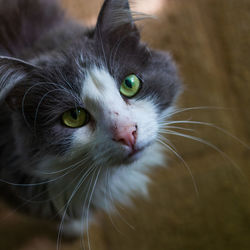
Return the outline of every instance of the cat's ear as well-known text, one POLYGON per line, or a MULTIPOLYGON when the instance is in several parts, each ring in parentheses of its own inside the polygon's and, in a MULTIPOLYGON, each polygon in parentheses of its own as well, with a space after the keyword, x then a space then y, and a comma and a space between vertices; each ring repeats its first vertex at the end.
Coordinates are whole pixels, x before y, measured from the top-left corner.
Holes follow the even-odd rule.
POLYGON ((27 62, 14 58, 2 56, 0 56, 0 106, 3 102, 7 102, 7 103, 11 108, 15 108, 16 100, 16 98, 13 92, 13 89, 17 87, 19 84, 24 82, 32 73, 37 67, 27 62))
POLYGON ((133 37, 137 37, 138 38, 140 37, 138 29, 136 27, 135 23, 135 19, 139 19, 139 17, 137 17, 133 18, 133 13, 135 12, 131 12, 128 0, 105 0, 105 1, 100 12, 97 22, 95 33, 96 36, 103 35, 101 36, 106 36, 111 34, 115 32, 116 34, 121 36, 122 34, 127 35, 133 35, 133 37))

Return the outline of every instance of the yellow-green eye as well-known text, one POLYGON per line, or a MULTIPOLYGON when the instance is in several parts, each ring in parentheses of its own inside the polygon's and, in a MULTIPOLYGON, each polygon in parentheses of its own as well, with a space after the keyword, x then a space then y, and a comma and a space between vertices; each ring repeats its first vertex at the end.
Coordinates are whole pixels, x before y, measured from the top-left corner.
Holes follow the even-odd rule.
POLYGON ((87 111, 81 108, 76 108, 69 110, 64 113, 63 112, 62 119, 62 123, 71 128, 77 128, 86 125, 89 119, 89 115, 88 115, 87 111))
POLYGON ((125 96, 130 98, 136 95, 139 91, 141 86, 141 82, 139 78, 136 75, 132 74, 128 76, 127 76, 122 83, 120 87, 120 93, 125 96))

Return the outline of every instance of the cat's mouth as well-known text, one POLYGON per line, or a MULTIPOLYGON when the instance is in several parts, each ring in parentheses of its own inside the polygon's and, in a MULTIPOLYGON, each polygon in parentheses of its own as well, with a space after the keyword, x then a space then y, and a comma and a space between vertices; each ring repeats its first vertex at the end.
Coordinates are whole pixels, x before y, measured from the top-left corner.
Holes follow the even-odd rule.
POLYGON ((141 158, 144 151, 147 146, 142 146, 144 147, 137 147, 130 150, 126 150, 122 152, 119 150, 115 152, 113 152, 113 154, 109 162, 110 165, 112 166, 127 165, 131 164, 135 162, 141 158))
POLYGON ((140 159, 142 156, 145 150, 150 144, 149 142, 149 144, 139 147, 137 147, 133 148, 133 149, 127 156, 124 160, 126 164, 129 164, 134 162, 140 159))
POLYGON ((136 156, 140 155, 140 153, 144 151, 145 147, 141 147, 141 148, 132 149, 134 150, 130 153, 129 152, 128 158, 138 157, 136 156))
POLYGON ((122 159, 121 160, 120 164, 124 165, 128 165, 133 163, 139 160, 142 156, 144 149, 139 149, 135 150, 128 155, 122 159))

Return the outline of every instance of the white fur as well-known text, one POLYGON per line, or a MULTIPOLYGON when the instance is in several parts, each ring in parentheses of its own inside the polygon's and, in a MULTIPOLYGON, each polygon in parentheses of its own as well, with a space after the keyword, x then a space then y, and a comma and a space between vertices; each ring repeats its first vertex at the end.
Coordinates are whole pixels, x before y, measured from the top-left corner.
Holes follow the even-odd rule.
POLYGON ((147 175, 148 171, 151 167, 160 166, 164 166, 165 158, 163 153, 162 155, 162 150, 163 150, 159 144, 154 144, 145 151, 144 155, 141 159, 127 167, 118 167, 113 169, 111 177, 108 183, 109 185, 107 189, 106 179, 101 180, 96 190, 93 202, 96 206, 108 212, 116 210, 113 203, 114 201, 125 205, 132 205, 130 197, 140 195, 146 197, 148 196, 147 184, 151 181, 147 175))

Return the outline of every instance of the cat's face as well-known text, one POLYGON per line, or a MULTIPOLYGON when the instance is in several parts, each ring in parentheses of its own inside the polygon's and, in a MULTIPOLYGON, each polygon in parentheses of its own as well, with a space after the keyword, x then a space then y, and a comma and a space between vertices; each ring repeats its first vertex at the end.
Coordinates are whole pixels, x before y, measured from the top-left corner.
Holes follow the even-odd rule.
MULTIPOLYGON (((158 125, 157 108, 151 99, 144 99, 140 100, 135 97, 129 99, 121 94, 122 82, 118 83, 112 75, 104 68, 93 67, 87 70, 85 80, 82 87, 81 98, 83 101, 84 107, 90 115, 88 124, 78 129, 72 133, 73 138, 72 145, 73 148, 80 151, 85 148, 91 148, 92 156, 99 164, 115 164, 117 165, 130 163, 138 159, 145 149, 156 140, 158 125)), ((144 83, 141 81, 141 85, 144 83)))
POLYGON ((7 101, 15 109, 14 116, 16 120, 19 139, 22 145, 26 144, 30 155, 37 155, 42 158, 51 157, 57 157, 71 161, 85 159, 93 164, 112 166, 127 165, 142 158, 157 138, 160 120, 164 117, 174 101, 179 88, 179 82, 175 68, 168 54, 151 50, 145 45, 140 42, 139 34, 134 24, 130 22, 125 22, 114 28, 110 22, 110 6, 104 6, 100 16, 95 30, 73 42, 62 50, 58 50, 52 55, 44 55, 30 61, 37 66, 24 65, 17 67, 23 71, 21 79, 7 97, 7 101))

